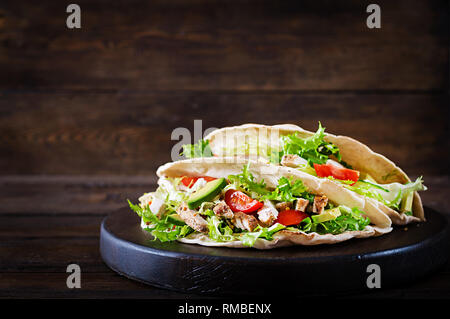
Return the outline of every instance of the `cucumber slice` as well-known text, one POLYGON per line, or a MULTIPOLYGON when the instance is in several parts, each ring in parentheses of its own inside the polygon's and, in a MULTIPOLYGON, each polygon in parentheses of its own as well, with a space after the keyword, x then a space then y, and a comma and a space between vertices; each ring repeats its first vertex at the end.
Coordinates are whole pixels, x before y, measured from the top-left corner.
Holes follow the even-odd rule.
POLYGON ((212 200, 216 196, 220 193, 220 192, 226 185, 226 181, 224 178, 220 178, 209 182, 203 187, 191 194, 187 201, 187 204, 190 209, 195 209, 199 207, 203 202, 212 200))
POLYGON ((170 214, 172 215, 168 215, 166 221, 167 219, 167 222, 171 223, 178 226, 184 226, 186 224, 182 218, 177 214, 170 214))

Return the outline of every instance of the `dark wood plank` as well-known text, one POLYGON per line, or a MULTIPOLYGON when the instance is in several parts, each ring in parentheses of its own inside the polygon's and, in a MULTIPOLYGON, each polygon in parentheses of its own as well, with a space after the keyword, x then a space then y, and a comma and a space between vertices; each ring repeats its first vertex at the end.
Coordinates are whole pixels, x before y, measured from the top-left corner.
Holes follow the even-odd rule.
MULTIPOLYGON (((81 289, 68 289, 66 285, 67 273, 0 273, 0 298, 122 298, 179 299, 215 298, 210 295, 200 295, 184 294, 157 288, 129 280, 110 271, 105 273, 82 273, 81 289)), ((439 273, 407 286, 349 295, 345 295, 345 298, 359 299, 374 298, 420 298, 439 299, 447 297, 450 292, 448 284, 450 280, 450 273, 439 273)), ((264 292, 264 298, 271 297, 269 292, 264 292)), ((278 292, 278 296, 283 292, 278 292)))
POLYGON ((0 254, 2 257, 0 261, 0 273, 11 272, 65 272, 68 265, 73 263, 78 264, 83 272, 104 272, 108 270, 107 266, 102 263, 99 250, 99 242, 97 237, 89 238, 81 236, 74 236, 71 238, 20 238, 3 240, 0 246, 0 254))
POLYGON ((274 94, 258 93, 252 94, 212 93, 104 94, 7 94, 0 97, 0 174, 38 174, 153 175, 158 166, 171 160, 170 155, 171 149, 177 141, 171 141, 171 132, 178 127, 186 127, 193 133, 194 119, 203 119, 203 128, 228 126, 251 122, 257 122, 265 124, 290 123, 298 124, 307 129, 316 130, 319 120, 332 133, 351 136, 363 142, 395 162, 412 175, 450 173, 448 165, 450 144, 449 135, 449 95, 406 94, 373 95, 335 94, 328 95, 314 94, 274 94))
MULTIPOLYGON (((146 285, 130 280, 111 271, 99 273, 87 273, 82 271, 81 278, 81 289, 70 289, 66 287, 66 282, 68 274, 64 272, 52 273, 0 273, 0 298, 107 298, 118 298, 125 299, 129 298, 168 299, 183 299, 187 297, 195 299, 200 296, 183 294, 146 285)), ((210 298, 207 295, 200 298, 210 298)))
POLYGON ((69 31, 65 25, 67 3, 45 0, 38 7, 19 1, 3 1, 0 5, 1 21, 0 90, 68 89, 95 90, 241 90, 446 90, 448 86, 448 2, 443 0, 425 1, 378 1, 382 9, 382 29, 370 29, 366 27, 366 2, 354 1, 226 1, 187 0, 181 1, 129 1, 81 0, 77 2, 82 7, 82 29, 69 31))
POLYGON ((142 177, 131 176, 127 177, 95 177, 83 176, 73 177, 67 176, 45 177, 34 176, 22 177, 11 176, 9 177, 0 177, 0 213, 12 215, 22 214, 25 216, 37 214, 51 216, 72 214, 77 215, 83 214, 103 216, 119 208, 127 205, 126 199, 130 199, 135 202, 143 193, 156 190, 156 176, 142 177))
POLYGON ((13 241, 18 239, 29 240, 32 242, 37 239, 53 239, 57 238, 63 240, 74 238, 85 239, 97 239, 99 235, 100 225, 104 215, 99 215, 91 214, 87 216, 85 215, 63 214, 50 216, 38 214, 16 214, 12 215, 0 215, 0 239, 6 241, 11 240, 13 241))

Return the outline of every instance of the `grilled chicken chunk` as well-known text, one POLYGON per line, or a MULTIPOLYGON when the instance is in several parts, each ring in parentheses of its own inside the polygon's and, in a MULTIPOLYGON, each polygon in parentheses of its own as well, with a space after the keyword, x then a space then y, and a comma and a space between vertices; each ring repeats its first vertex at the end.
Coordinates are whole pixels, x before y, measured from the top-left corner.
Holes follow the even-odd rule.
POLYGON ((309 202, 310 201, 302 198, 297 199, 295 209, 300 211, 305 212, 308 206, 309 202))
POLYGON ((271 201, 267 200, 265 202, 264 200, 264 205, 258 212, 258 218, 261 225, 265 227, 269 227, 273 225, 275 222, 278 216, 278 212, 277 208, 273 205, 271 201))
POLYGON ((283 166, 291 167, 294 168, 305 165, 306 162, 307 164, 307 161, 300 157, 300 156, 292 154, 287 154, 283 155, 281 160, 280 163, 283 166))
POLYGON ((234 213, 233 212, 227 204, 223 201, 220 202, 214 206, 213 210, 215 214, 219 217, 228 219, 232 219, 234 217, 234 213))
POLYGON ((321 214, 324 210, 324 209, 328 202, 328 198, 324 195, 320 196, 316 196, 314 197, 313 210, 314 213, 321 214))
POLYGON ((177 211, 178 215, 183 219, 185 223, 195 230, 199 232, 208 232, 207 222, 205 220, 199 213, 190 209, 189 208, 185 202, 184 202, 178 207, 177 211))
POLYGON ((235 214, 234 212, 234 218, 232 219, 232 223, 238 228, 245 230, 252 231, 258 226, 258 221, 254 216, 245 214, 245 213, 240 212, 236 212, 235 214))
POLYGON ((275 206, 278 211, 282 211, 284 210, 291 209, 292 207, 292 203, 288 202, 280 202, 275 205, 275 206))

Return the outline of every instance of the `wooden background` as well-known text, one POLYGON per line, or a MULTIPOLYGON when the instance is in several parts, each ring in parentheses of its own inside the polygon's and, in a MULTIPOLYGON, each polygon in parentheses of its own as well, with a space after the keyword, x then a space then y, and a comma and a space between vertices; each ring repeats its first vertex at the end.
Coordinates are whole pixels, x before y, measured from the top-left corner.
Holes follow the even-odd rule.
MULTIPOLYGON (((449 1, 377 1, 382 11, 382 29, 367 29, 365 7, 373 1, 243 1, 173 0, 169 1, 107 0, 77 1, 82 10, 82 28, 70 30, 65 27, 67 1, 33 1, 1 1, 0 9, 0 297, 97 297, 116 297, 128 289, 128 296, 173 297, 170 293, 130 282, 114 274, 102 264, 98 251, 98 224, 108 212, 124 205, 125 198, 135 199, 142 192, 154 189, 156 167, 170 160, 170 150, 176 142, 170 140, 171 131, 179 126, 193 130, 194 119, 202 119, 204 129, 252 122, 267 124, 293 123, 315 131, 318 120, 332 133, 353 136, 399 164, 412 177, 423 175, 430 190, 423 195, 425 204, 446 213, 450 212, 449 71, 449 1), (86 275, 85 289, 73 293, 65 288, 65 267, 72 262, 79 263, 86 275)), ((392 295, 420 296, 424 291, 450 294, 450 273, 448 269, 430 282, 406 290, 393 291, 392 295)))

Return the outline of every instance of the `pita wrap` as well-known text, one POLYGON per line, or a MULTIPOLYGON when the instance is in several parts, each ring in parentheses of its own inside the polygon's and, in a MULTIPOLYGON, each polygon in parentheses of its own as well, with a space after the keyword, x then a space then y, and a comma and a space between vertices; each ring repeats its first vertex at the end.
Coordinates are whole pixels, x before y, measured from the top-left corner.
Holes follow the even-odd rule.
MULTIPOLYGON (((363 197, 342 187, 328 179, 320 179, 292 168, 268 164, 261 161, 249 160, 243 157, 210 157, 206 158, 196 158, 169 163, 158 168, 157 175, 161 178, 174 178, 183 176, 192 177, 198 177, 207 176, 219 178, 240 174, 244 165, 250 162, 250 170, 257 181, 264 179, 267 187, 273 190, 278 184, 278 179, 282 177, 292 178, 293 181, 301 180, 311 193, 318 195, 325 195, 331 201, 339 205, 344 205, 351 208, 356 207, 365 213, 373 225, 368 226, 362 231, 347 231, 336 235, 330 234, 307 233, 300 231, 282 230, 274 234, 273 240, 258 239, 253 247, 260 249, 266 249, 294 245, 304 245, 333 244, 353 238, 363 238, 382 235, 391 231, 391 220, 380 208, 380 204, 375 200, 363 197)), ((178 240, 185 243, 193 243, 208 246, 220 246, 237 248, 245 247, 242 242, 238 240, 225 242, 217 242, 210 239, 207 234, 199 233, 194 233, 186 237, 178 240)))
MULTIPOLYGON (((286 124, 270 126, 257 124, 245 124, 240 126, 228 127, 216 130, 207 135, 204 139, 209 141, 212 152, 215 156, 223 156, 257 154, 267 154, 266 150, 270 147, 274 148, 280 146, 279 136, 297 133, 299 138, 306 138, 314 135, 314 132, 307 131, 298 126, 291 124, 286 124)), ((337 136, 329 133, 325 133, 325 141, 332 143, 338 147, 343 161, 344 161, 360 172, 371 175, 378 184, 387 184, 397 182, 401 184, 412 182, 404 171, 384 156, 373 151, 361 142, 346 136, 337 136)), ((379 202, 379 209, 389 216, 394 224, 402 225, 414 222, 425 220, 424 212, 420 196, 417 192, 414 192, 413 204, 412 208, 413 216, 409 216, 394 210, 379 202)))

